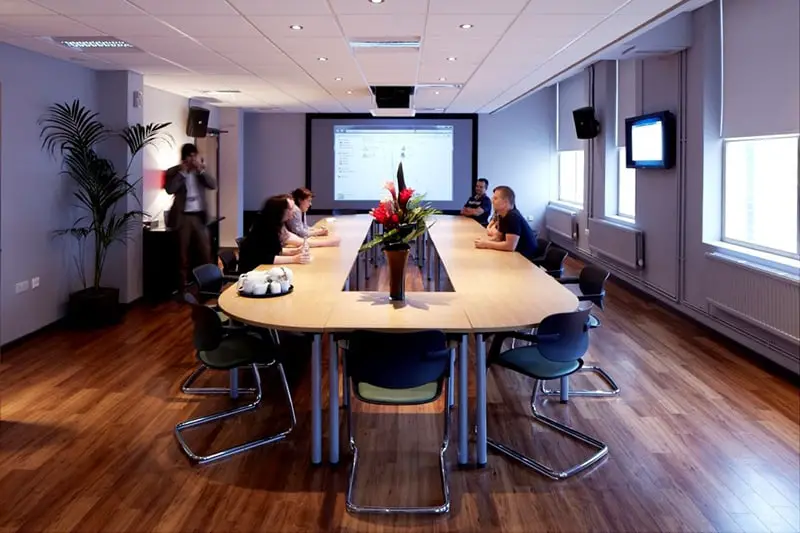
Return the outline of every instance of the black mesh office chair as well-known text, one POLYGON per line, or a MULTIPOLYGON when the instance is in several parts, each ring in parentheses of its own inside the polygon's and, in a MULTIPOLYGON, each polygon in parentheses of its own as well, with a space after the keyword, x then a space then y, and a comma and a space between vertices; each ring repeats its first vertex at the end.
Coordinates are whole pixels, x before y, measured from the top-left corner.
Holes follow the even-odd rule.
POLYGON ((565 250, 550 246, 547 251, 544 258, 539 266, 554 278, 559 279, 563 275, 565 262, 568 254, 565 250))
POLYGON ((537 238, 536 243, 537 257, 533 261, 534 264, 538 266, 542 265, 551 246, 551 242, 546 239, 542 238, 537 238))
POLYGON ((185 454, 192 460, 201 464, 210 463, 264 445, 276 442, 285 438, 295 428, 296 418, 291 395, 282 364, 274 356, 277 347, 268 344, 256 333, 245 330, 238 330, 233 333, 226 332, 214 310, 198 303, 192 295, 187 293, 184 297, 186 302, 191 306, 194 330, 193 339, 199 361, 207 368, 227 371, 244 367, 252 368, 255 384, 256 397, 253 402, 239 407, 181 422, 175 426, 175 436, 185 454), (258 408, 262 400, 262 386, 259 367, 277 367, 290 411, 291 423, 289 428, 279 433, 258 439, 207 455, 200 455, 191 449, 184 438, 183 432, 189 429, 235 416, 258 408))
POLYGON ((404 507, 364 506, 354 503, 354 489, 359 451, 355 442, 352 417, 351 386, 354 397, 363 402, 371 404, 401 406, 426 404, 436 401, 444 390, 449 398, 449 381, 451 362, 451 351, 442 332, 427 331, 407 334, 387 334, 368 332, 356 332, 349 337, 344 353, 343 363, 346 402, 347 420, 350 447, 353 457, 346 496, 346 508, 351 513, 412 514, 441 514, 449 511, 450 501, 445 454, 449 444, 450 416, 449 401, 445 401, 444 416, 444 434, 439 453, 443 501, 441 505, 425 507, 404 507))
MULTIPOLYGON (((605 285, 610 275, 608 271, 600 267, 592 265, 587 265, 582 269, 577 278, 563 278, 559 281, 575 294, 580 302, 591 302, 602 310, 606 293, 605 285)), ((579 372, 594 373, 605 381, 610 389, 604 390, 568 389, 568 396, 595 397, 610 397, 619 395, 620 389, 614 379, 601 367, 593 365, 584 365, 579 372)), ((546 382, 541 381, 541 394, 548 396, 561 396, 561 389, 547 389, 546 382)), ((589 321, 589 328, 595 328, 600 326, 600 321, 594 314, 590 314, 589 321)))
POLYGON ((238 276, 238 260, 236 254, 233 250, 224 250, 219 252, 219 258, 222 263, 223 268, 222 270, 224 276, 238 276))
POLYGON ((499 334, 493 342, 487 362, 487 370, 499 366, 535 379, 531 400, 531 408, 534 420, 551 428, 596 450, 594 454, 580 463, 563 470, 558 470, 528 457, 504 444, 490 438, 487 444, 493 449, 554 480, 565 479, 587 469, 607 456, 608 448, 606 444, 540 413, 536 406, 540 381, 556 379, 573 374, 583 366, 582 358, 589 346, 589 319, 591 303, 585 302, 577 311, 552 315, 545 318, 538 327, 535 334, 529 334, 513 332, 499 334), (503 340, 508 337, 529 341, 529 345, 501 352, 503 340))

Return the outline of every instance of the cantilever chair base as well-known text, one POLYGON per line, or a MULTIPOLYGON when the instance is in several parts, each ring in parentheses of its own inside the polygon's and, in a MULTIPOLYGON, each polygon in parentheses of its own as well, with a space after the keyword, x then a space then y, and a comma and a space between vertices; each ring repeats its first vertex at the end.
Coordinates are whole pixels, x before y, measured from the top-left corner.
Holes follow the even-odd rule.
MULTIPOLYGON (((610 388, 606 390, 598 389, 580 389, 576 390, 570 387, 568 391, 568 396, 585 397, 614 397, 619 395, 620 389, 618 385, 608 373, 600 367, 591 365, 584 365, 577 373, 585 372, 586 373, 594 373, 603 379, 610 388)), ((544 381, 539 381, 540 394, 547 397, 561 397, 561 389, 548 389, 544 381)))

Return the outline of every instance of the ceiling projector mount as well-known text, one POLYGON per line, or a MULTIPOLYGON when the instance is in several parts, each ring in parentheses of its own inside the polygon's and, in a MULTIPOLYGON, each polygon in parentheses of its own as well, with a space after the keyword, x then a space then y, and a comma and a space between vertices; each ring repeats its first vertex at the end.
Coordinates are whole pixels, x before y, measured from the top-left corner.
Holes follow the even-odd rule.
POLYGON ((411 117, 415 116, 415 111, 411 103, 412 98, 415 93, 415 86, 371 86, 370 88, 374 96, 376 108, 371 111, 372 115, 378 117, 411 117))

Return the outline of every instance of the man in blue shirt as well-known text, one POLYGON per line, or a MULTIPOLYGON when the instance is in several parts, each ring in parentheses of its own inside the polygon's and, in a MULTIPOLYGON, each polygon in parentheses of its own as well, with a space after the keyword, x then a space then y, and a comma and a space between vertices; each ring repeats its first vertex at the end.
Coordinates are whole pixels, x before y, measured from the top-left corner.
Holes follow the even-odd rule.
POLYGON ((486 194, 488 187, 488 180, 484 178, 477 179, 475 187, 475 195, 467 201, 461 211, 461 215, 472 218, 485 227, 488 225, 491 208, 491 200, 486 194))
POLYGON ((497 229, 489 235, 475 240, 475 247, 481 249, 489 249, 512 252, 516 251, 532 262, 537 256, 536 235, 522 215, 515 207, 515 192, 508 186, 497 186, 493 192, 492 205, 498 217, 497 229))

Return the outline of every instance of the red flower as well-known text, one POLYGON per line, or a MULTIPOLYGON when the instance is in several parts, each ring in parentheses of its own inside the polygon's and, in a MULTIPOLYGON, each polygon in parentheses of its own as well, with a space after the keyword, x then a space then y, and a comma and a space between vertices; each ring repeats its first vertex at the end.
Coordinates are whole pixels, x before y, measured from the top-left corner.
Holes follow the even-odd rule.
POLYGON ((397 214, 393 214, 391 217, 392 222, 396 224, 399 223, 399 217, 397 214))
POLYGON ((414 194, 414 190, 410 188, 406 188, 400 192, 399 197, 399 204, 401 209, 405 209, 408 202, 414 194))

